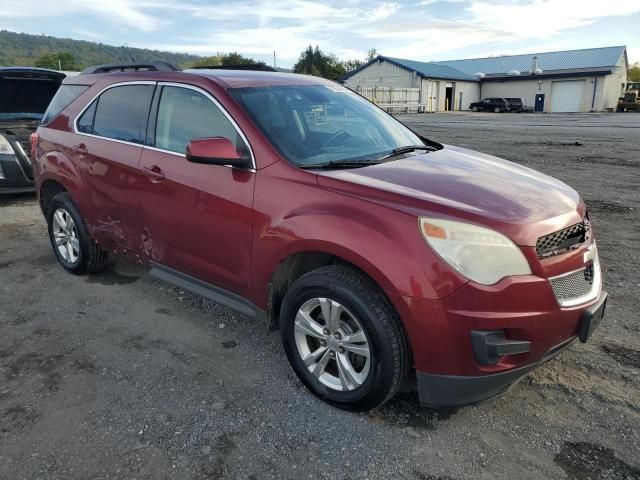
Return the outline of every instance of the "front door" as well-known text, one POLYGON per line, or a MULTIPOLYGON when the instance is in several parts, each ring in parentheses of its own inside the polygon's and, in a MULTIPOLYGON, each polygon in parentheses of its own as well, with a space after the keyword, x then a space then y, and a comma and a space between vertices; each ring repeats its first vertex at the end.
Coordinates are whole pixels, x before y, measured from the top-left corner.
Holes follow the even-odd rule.
POLYGON ((229 291, 250 297, 251 288, 252 207, 255 176, 253 169, 242 170, 225 166, 190 163, 185 157, 186 145, 192 138, 223 137, 230 139, 239 151, 243 150, 250 155, 247 144, 236 125, 231 121, 222 108, 208 93, 194 87, 160 84, 150 120, 150 146, 143 151, 140 167, 147 179, 141 192, 143 198, 144 254, 149 260, 174 269, 229 291))
POLYGON ((544 108, 545 94, 541 93, 537 94, 536 93, 534 111, 537 112, 543 112, 544 108))

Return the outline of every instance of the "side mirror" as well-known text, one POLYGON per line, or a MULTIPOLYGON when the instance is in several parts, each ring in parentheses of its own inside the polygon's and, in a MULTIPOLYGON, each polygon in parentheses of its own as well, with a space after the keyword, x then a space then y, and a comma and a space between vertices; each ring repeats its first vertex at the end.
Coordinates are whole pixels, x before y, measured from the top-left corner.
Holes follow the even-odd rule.
POLYGON ((236 167, 246 167, 248 164, 247 158, 243 158, 237 151, 234 145, 229 139, 222 137, 213 137, 209 138, 192 139, 187 145, 186 152, 186 159, 191 162, 196 163, 218 165, 228 165, 236 167))

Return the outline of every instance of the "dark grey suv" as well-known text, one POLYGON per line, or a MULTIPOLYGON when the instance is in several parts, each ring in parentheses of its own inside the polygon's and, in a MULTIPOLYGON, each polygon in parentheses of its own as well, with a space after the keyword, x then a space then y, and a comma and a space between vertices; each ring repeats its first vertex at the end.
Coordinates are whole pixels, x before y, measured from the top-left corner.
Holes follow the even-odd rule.
POLYGON ((24 67, 0 67, 0 193, 18 193, 32 191, 34 187, 31 157, 30 136, 40 124, 46 110, 66 75, 60 72, 44 69, 24 67))

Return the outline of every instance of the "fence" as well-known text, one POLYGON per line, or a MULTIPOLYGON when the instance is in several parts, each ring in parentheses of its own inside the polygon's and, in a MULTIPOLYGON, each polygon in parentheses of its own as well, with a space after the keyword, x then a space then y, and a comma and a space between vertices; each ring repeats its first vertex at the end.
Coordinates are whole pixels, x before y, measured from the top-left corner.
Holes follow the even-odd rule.
POLYGON ((356 86, 353 90, 379 106, 389 113, 421 113, 426 111, 426 105, 420 103, 420 93, 418 88, 402 88, 380 87, 368 87, 356 86))

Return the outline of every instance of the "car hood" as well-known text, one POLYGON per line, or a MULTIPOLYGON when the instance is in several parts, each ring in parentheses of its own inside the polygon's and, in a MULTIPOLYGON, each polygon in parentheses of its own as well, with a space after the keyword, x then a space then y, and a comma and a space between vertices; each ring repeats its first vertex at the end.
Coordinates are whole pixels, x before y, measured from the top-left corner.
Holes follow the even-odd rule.
POLYGON ((580 221, 584 213, 584 205, 577 192, 559 180, 497 157, 462 148, 445 145, 441 150, 411 156, 378 165, 356 169, 323 171, 318 173, 318 184, 382 203, 419 215, 433 215, 455 218, 485 225, 503 232, 521 245, 534 245, 537 237, 580 221))

